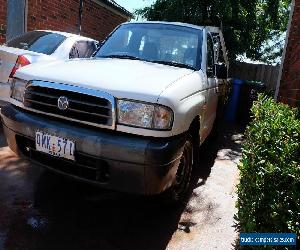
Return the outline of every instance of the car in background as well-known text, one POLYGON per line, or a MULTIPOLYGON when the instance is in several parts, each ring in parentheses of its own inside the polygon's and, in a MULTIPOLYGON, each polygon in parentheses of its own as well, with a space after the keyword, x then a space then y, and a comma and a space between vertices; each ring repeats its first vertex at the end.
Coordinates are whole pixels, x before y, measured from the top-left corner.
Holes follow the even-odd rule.
POLYGON ((45 61, 65 60, 75 58, 88 58, 94 53, 98 46, 98 42, 92 39, 74 34, 63 32, 44 30, 38 30, 34 31, 28 32, 9 41, 5 44, 0 46, 0 107, 9 100, 10 94, 10 79, 19 68, 30 64, 45 61))

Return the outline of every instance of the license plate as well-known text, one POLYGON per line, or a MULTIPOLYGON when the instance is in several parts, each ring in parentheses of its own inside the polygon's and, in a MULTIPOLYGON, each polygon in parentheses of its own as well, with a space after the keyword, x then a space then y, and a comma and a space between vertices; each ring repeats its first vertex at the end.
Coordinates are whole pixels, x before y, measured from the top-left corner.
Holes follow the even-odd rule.
POLYGON ((36 134, 35 142, 36 146, 36 150, 45 153, 49 154, 53 156, 64 158, 75 161, 74 153, 75 151, 75 142, 72 141, 68 139, 55 136, 51 135, 48 134, 43 132, 37 131, 36 134))

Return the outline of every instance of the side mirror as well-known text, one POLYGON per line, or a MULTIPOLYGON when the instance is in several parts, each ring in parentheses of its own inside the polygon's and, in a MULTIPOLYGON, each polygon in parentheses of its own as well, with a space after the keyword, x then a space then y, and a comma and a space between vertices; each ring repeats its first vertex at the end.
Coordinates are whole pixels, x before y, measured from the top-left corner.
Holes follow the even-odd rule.
POLYGON ((214 69, 215 73, 214 71, 216 77, 219 79, 227 79, 228 75, 226 74, 228 74, 226 65, 222 63, 223 64, 215 64, 214 69))

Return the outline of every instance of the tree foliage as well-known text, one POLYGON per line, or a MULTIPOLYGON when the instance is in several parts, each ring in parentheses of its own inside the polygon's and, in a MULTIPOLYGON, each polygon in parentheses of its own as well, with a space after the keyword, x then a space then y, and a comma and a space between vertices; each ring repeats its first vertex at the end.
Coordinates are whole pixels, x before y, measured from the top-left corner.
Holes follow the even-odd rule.
POLYGON ((236 56, 246 54, 247 58, 269 62, 280 55, 282 50, 282 43, 279 38, 286 29, 288 20, 291 0, 198 0, 157 0, 152 6, 137 10, 136 14, 148 20, 173 21, 190 23, 202 26, 208 25, 222 27, 230 59, 234 60, 236 56))

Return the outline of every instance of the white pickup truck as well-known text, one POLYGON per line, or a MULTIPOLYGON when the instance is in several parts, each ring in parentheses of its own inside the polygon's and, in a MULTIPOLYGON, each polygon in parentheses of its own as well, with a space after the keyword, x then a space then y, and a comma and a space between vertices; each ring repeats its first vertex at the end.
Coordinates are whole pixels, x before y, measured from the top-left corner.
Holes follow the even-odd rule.
POLYGON ((187 192, 193 168, 196 164, 199 147, 211 132, 217 117, 218 108, 222 107, 227 80, 228 63, 223 36, 219 28, 211 27, 202 27, 181 23, 153 22, 123 23, 104 41, 93 58, 41 63, 24 67, 18 70, 11 82, 11 104, 1 109, 1 116, 6 137, 9 145, 12 150, 55 172, 109 189, 133 193, 152 195, 164 192, 174 201, 181 200, 187 192))

